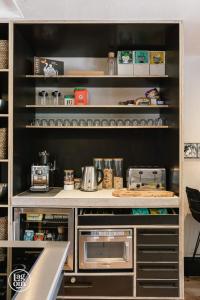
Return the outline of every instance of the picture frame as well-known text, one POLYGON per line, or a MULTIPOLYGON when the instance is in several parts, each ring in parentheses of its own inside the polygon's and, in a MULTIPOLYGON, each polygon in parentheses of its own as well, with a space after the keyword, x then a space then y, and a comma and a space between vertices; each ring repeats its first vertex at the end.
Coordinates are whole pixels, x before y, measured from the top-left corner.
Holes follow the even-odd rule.
POLYGON ((200 158, 200 143, 184 143, 184 158, 187 159, 196 159, 200 158))

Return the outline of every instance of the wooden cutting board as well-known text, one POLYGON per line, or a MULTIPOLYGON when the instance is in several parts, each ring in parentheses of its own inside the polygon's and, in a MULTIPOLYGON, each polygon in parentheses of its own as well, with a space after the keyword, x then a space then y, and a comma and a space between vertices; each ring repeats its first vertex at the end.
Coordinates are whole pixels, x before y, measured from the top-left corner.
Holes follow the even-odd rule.
POLYGON ((113 196, 118 197, 172 197, 174 196, 174 192, 163 190, 146 191, 134 190, 120 189, 118 190, 114 190, 112 193, 113 196))
POLYGON ((105 75, 104 71, 94 70, 70 70, 65 74, 73 76, 101 76, 105 75))

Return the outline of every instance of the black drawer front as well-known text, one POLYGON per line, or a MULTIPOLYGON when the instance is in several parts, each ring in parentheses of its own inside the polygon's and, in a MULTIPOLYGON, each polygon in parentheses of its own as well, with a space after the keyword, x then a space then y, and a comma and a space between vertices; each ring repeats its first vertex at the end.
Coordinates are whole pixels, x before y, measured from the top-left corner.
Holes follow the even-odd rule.
POLYGON ((92 216, 87 215, 85 216, 79 216, 78 219, 78 224, 79 226, 83 225, 88 226, 97 225, 101 226, 102 225, 178 225, 179 223, 179 216, 177 215, 124 215, 118 215, 114 216, 112 215, 108 216, 90 215, 92 216))
POLYGON ((178 229, 173 229, 168 228, 170 229, 139 229, 137 232, 137 244, 157 244, 155 245, 162 244, 168 245, 171 244, 178 245, 179 241, 178 229))
POLYGON ((153 263, 155 264, 147 263, 138 263, 137 266, 137 278, 140 279, 178 279, 179 277, 179 267, 178 263, 173 264, 169 263, 153 263))
POLYGON ((133 276, 80 276, 76 277, 72 276, 64 276, 63 279, 60 290, 58 295, 61 296, 65 295, 66 296, 133 296, 133 276))
POLYGON ((178 260, 178 246, 154 246, 146 245, 144 246, 138 246, 137 249, 137 261, 141 262, 145 261, 150 262, 177 262, 178 260))
POLYGON ((170 280, 171 281, 149 280, 138 280, 137 283, 137 296, 140 297, 178 297, 179 295, 179 284, 178 280, 174 281, 170 280))

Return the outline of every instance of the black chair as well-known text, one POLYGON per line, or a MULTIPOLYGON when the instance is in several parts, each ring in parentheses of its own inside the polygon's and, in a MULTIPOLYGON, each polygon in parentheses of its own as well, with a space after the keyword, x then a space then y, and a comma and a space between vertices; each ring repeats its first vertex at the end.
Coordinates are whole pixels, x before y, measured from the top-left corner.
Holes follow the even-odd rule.
MULTIPOLYGON (((200 223, 200 192, 197 190, 192 188, 186 187, 186 191, 188 199, 189 205, 190 210, 193 217, 196 221, 200 223)), ((196 243, 195 248, 193 254, 193 259, 198 255, 196 254, 200 243, 200 232, 199 232, 196 243)))

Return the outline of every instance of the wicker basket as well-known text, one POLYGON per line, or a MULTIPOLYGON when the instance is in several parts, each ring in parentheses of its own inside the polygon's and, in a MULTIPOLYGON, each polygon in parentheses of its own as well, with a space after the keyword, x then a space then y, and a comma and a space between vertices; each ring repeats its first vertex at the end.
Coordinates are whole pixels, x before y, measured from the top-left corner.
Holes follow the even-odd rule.
POLYGON ((6 217, 0 217, 0 240, 7 240, 8 236, 8 218, 6 217))
POLYGON ((0 128, 0 159, 5 159, 7 158, 7 154, 8 142, 7 128, 0 128))
POLYGON ((6 40, 0 40, 0 69, 7 69, 8 67, 8 41, 6 40))

